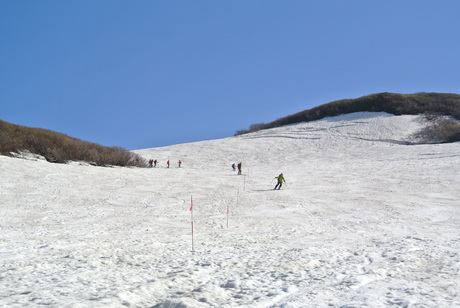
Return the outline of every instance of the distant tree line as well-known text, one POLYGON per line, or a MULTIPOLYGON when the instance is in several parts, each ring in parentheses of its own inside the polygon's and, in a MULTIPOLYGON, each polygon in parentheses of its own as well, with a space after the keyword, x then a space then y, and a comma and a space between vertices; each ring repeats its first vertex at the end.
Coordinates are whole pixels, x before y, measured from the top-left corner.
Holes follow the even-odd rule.
POLYGON ((457 121, 445 119, 436 116, 450 116, 455 119, 460 120, 460 94, 430 93, 400 94, 384 92, 370 95, 354 99, 346 99, 335 101, 325 104, 284 117, 268 123, 259 123, 250 125, 249 129, 243 130, 238 130, 235 135, 240 135, 266 129, 304 122, 319 120, 328 117, 357 112, 385 112, 396 115, 400 115, 407 114, 412 115, 423 114, 428 115, 427 119, 433 120, 433 124, 428 134, 428 129, 418 137, 422 138, 431 135, 434 139, 429 141, 436 142, 449 142, 460 141, 460 126, 457 121), (433 131, 437 131, 436 135, 433 131))
POLYGON ((0 154, 9 155, 12 153, 19 153, 26 151, 43 156, 48 162, 63 163, 70 161, 84 161, 99 166, 130 166, 147 167, 147 162, 143 158, 136 154, 128 151, 120 147, 106 147, 98 144, 87 142, 45 129, 35 128, 31 128, 13 124, 0 120, 0 154))

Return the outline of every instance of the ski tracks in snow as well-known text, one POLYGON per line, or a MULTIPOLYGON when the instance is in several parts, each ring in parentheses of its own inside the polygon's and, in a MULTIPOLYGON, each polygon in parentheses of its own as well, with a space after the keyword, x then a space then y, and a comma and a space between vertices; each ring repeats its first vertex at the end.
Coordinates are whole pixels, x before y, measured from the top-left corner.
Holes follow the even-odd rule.
POLYGON ((140 151, 145 157, 163 160, 178 153, 184 156, 182 168, 103 168, 71 164, 66 165, 1 157, 2 171, 0 198, 0 306, 23 307, 49 306, 54 307, 229 307, 291 308, 310 307, 459 307, 460 251, 458 209, 458 144, 404 146, 405 137, 419 125, 415 117, 397 117, 381 114, 356 114, 264 131, 245 136, 140 151), (272 179, 283 171, 288 183, 282 190, 273 191, 272 179), (238 176, 230 167, 232 162, 243 162, 244 175, 238 176), (194 221, 194 251, 191 244, 191 213, 194 221), (193 198, 193 213, 189 210, 193 198))

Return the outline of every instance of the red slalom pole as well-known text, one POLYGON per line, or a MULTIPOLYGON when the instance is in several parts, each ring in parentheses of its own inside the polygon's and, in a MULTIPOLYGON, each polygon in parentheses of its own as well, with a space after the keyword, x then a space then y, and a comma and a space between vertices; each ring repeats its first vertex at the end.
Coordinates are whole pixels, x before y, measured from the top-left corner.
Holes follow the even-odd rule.
POLYGON ((191 215, 191 227, 192 243, 192 251, 194 251, 194 227, 193 210, 193 200, 191 195, 190 209, 191 215))
POLYGON ((227 205, 226 213, 227 217, 227 229, 229 226, 229 214, 230 210, 228 204, 227 205))

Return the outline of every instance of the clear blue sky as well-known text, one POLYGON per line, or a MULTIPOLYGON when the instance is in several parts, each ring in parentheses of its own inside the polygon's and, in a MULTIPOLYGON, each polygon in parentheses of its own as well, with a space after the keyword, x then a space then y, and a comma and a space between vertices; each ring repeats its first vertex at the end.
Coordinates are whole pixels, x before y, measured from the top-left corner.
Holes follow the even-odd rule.
POLYGON ((0 0, 0 120, 26 126, 45 128, 87 141, 109 146, 120 146, 131 150, 228 137, 254 123, 267 122, 338 99, 358 97, 378 92, 412 93, 421 92, 460 93, 460 1, 456 0, 387 0, 383 1, 305 0, 201 0, 197 1, 153 0, 52 0, 32 1, 0 0))

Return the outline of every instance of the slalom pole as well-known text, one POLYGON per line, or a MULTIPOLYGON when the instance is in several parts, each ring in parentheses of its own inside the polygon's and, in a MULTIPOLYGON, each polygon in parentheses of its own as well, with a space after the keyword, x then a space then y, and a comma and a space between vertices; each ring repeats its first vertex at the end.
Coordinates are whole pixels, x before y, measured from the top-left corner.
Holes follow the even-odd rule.
POLYGON ((191 195, 190 209, 191 215, 191 228, 192 244, 192 251, 194 251, 194 227, 193 210, 193 200, 191 195))
POLYGON ((229 213, 230 211, 228 203, 227 204, 226 214, 227 218, 226 216, 227 220, 227 228, 229 228, 229 213))
POLYGON ((234 207, 238 208, 239 199, 239 195, 240 193, 239 188, 237 192, 236 202, 236 206, 234 207))
POLYGON ((243 191, 245 191, 246 177, 246 173, 244 176, 244 182, 243 191))

